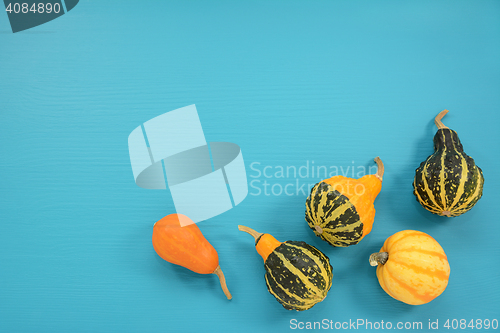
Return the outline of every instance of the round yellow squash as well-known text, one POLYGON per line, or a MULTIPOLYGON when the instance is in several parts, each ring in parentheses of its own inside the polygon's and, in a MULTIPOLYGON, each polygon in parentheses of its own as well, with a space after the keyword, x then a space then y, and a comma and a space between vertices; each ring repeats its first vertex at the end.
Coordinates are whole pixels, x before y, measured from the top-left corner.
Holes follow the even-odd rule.
POLYGON ((383 290, 392 297, 398 300, 411 305, 418 305, 430 302, 442 293, 447 286, 450 273, 450 267, 445 252, 437 241, 426 233, 413 230, 403 230, 387 238, 379 253, 370 255, 370 264, 377 267, 376 274, 383 290))

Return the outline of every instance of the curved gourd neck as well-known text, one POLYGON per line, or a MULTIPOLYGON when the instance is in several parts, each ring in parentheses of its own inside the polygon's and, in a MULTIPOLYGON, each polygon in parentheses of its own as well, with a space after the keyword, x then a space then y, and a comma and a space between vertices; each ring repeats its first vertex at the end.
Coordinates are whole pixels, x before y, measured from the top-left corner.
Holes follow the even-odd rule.
POLYGON ((341 175, 329 178, 321 181, 333 187, 333 190, 337 191, 351 200, 369 194, 373 199, 380 193, 384 174, 384 165, 382 161, 378 156, 374 160, 377 165, 377 172, 374 174, 365 175, 358 179, 349 178, 341 175))
POLYGON ((376 174, 367 175, 362 177, 359 179, 360 183, 364 186, 363 190, 363 194, 370 194, 371 200, 375 200, 375 199, 381 191, 383 179, 384 171, 384 165, 382 161, 378 156, 374 160, 377 164, 378 168, 376 174))
POLYGON ((433 139, 434 143, 434 150, 437 151, 445 149, 451 150, 455 150, 463 153, 463 147, 457 133, 449 128, 442 128, 437 131, 433 139))
POLYGON ((245 226, 239 225, 238 228, 240 230, 248 233, 253 236, 255 240, 255 244, 257 252, 261 255, 265 263, 267 258, 276 248, 282 244, 282 243, 275 239, 272 235, 258 232, 250 228, 245 226))
POLYGON ((442 149, 456 150, 463 153, 463 148, 456 132, 450 129, 442 123, 442 119, 449 111, 445 109, 438 114, 435 118, 435 124, 438 129, 434 137, 434 147, 435 151, 444 150, 442 149))
POLYGON ((361 194, 357 196, 361 196, 359 197, 369 196, 370 200, 374 201, 375 199, 381 191, 382 187, 382 183, 379 178, 375 175, 374 174, 372 175, 367 175, 361 178, 360 179, 360 183, 364 186, 362 187, 358 187, 357 192, 357 193, 361 194))

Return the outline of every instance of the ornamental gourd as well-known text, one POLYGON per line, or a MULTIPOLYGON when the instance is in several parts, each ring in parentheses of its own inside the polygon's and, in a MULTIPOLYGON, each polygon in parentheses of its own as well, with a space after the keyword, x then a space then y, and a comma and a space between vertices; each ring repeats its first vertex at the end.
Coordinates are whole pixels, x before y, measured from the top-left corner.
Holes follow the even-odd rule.
POLYGON ((165 260, 171 263, 182 266, 190 270, 200 274, 215 274, 219 278, 223 291, 229 300, 233 298, 227 288, 224 275, 219 265, 219 260, 217 252, 213 247, 205 238, 196 224, 186 216, 181 214, 171 214, 161 219, 154 224, 153 231, 152 241, 154 249, 159 256, 165 260), (181 227, 180 219, 183 222, 181 227))
POLYGON ((484 180, 482 170, 477 166, 472 158, 466 154, 456 132, 445 126, 440 120, 449 110, 444 110, 436 116, 435 121, 438 130, 434 137, 434 148, 435 152, 417 167, 413 185, 414 193, 418 202, 427 210, 438 215, 452 217, 461 215, 471 209, 482 196, 484 180))
POLYGON ((264 261, 264 266, 266 271, 265 278, 268 290, 285 309, 301 311, 309 309, 319 302, 324 300, 332 284, 333 273, 328 257, 316 248, 301 241, 292 241, 280 242, 269 234, 259 233, 250 228, 239 225, 239 230, 247 232, 255 238, 255 244, 257 252, 261 255, 264 261))
POLYGON ((317 183, 312 189, 306 201, 306 207, 305 218, 309 226, 317 236, 336 247, 344 247, 356 244, 368 234, 372 228, 375 214, 374 201, 381 190, 384 168, 382 161, 378 156, 375 160, 379 171, 374 175, 366 175, 358 179, 354 179, 343 176, 335 176, 317 183))
POLYGON ((430 302, 442 293, 447 288, 450 272, 450 267, 445 252, 436 240, 427 234, 419 231, 409 230, 403 230, 387 238, 379 253, 371 254, 369 262, 373 266, 377 266, 376 274, 381 287, 389 295, 398 300, 411 305, 420 305, 430 302))

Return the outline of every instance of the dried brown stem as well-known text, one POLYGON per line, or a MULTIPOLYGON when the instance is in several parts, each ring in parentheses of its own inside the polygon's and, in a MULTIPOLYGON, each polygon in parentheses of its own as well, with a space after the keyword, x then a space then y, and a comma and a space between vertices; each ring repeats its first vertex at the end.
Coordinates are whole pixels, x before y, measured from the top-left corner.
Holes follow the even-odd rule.
POLYGON ((253 236, 256 241, 264 233, 260 233, 248 227, 240 225, 238 225, 238 230, 246 232, 253 236))
POLYGON ((375 175, 376 177, 380 179, 380 181, 383 181, 384 169, 384 165, 382 161, 379 157, 376 157, 374 160, 377 164, 378 169, 376 174, 375 175))
POLYGON ((446 110, 441 111, 435 118, 435 123, 438 129, 448 129, 448 127, 443 124, 441 120, 449 111, 445 109, 446 110))
POLYGON ((213 273, 214 274, 216 274, 220 281, 220 282, 222 289, 228 300, 232 300, 232 296, 227 287, 225 278, 220 266, 217 266, 217 267, 213 273))

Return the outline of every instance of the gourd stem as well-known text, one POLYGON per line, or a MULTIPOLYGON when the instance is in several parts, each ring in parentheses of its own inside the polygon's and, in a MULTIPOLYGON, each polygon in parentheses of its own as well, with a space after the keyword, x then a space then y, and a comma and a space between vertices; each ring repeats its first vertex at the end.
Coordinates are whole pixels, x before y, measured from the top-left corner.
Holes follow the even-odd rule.
POLYGON ((449 110, 444 109, 446 110, 441 111, 435 118, 435 123, 438 129, 448 129, 448 127, 443 124, 441 120, 449 111, 449 110))
POLYGON ((380 179, 381 183, 383 181, 384 167, 384 165, 382 161, 379 157, 376 157, 374 160, 377 164, 378 169, 376 174, 375 175, 376 177, 380 179))
POLYGON ((384 265, 387 261, 389 257, 388 253, 386 252, 378 252, 370 255, 369 260, 371 266, 378 266, 378 264, 380 264, 384 265))
POLYGON ((264 234, 262 233, 260 233, 248 227, 240 225, 238 225, 238 230, 246 232, 253 236, 256 241, 257 241, 260 236, 264 234))
POLYGON ((217 267, 213 273, 214 274, 216 274, 220 281, 220 282, 222 289, 228 300, 232 300, 232 296, 227 287, 224 275, 219 265, 217 267))

